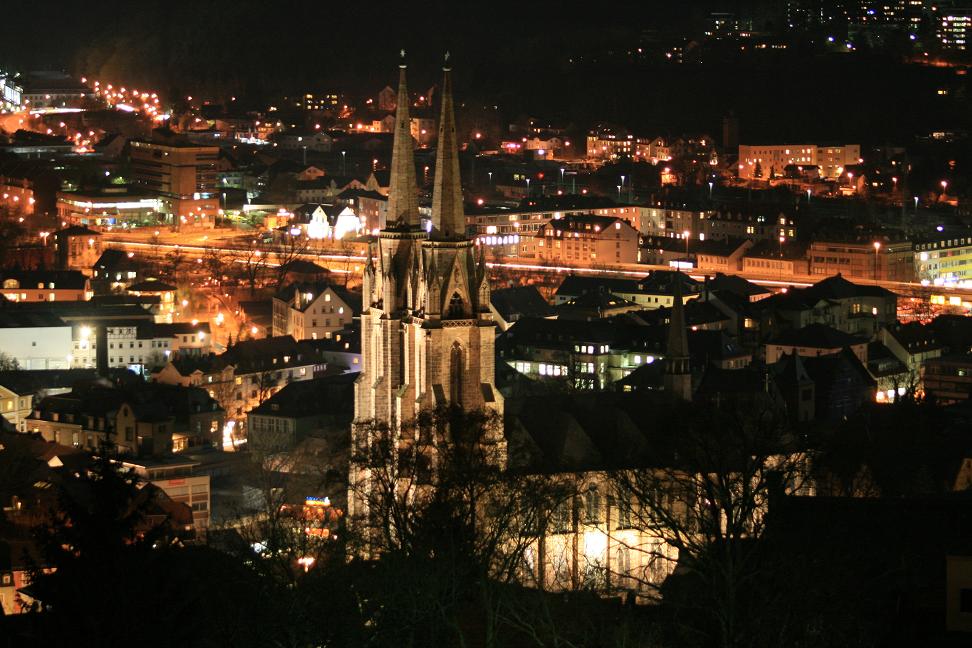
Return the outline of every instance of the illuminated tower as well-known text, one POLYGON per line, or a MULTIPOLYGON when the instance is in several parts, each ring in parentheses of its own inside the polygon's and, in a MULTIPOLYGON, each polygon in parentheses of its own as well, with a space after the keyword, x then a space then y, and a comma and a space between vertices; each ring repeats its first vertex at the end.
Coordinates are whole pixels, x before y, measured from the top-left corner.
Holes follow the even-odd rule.
MULTIPOLYGON (((377 422, 395 435, 395 452, 418 440, 409 424, 420 412, 454 405, 468 411, 490 408, 502 414, 503 400, 494 384, 494 325, 489 310, 489 286, 484 256, 466 234, 448 66, 445 71, 434 188, 431 232, 422 230, 418 215, 413 147, 409 128, 405 62, 401 66, 390 184, 388 226, 371 242, 363 276, 363 311, 361 317, 362 369, 355 386, 355 422, 352 432, 352 448, 368 448, 377 422)), ((369 469, 352 461, 348 511, 352 518, 368 515, 369 469)), ((497 461, 505 466, 506 448, 501 429, 487 440, 497 461)))

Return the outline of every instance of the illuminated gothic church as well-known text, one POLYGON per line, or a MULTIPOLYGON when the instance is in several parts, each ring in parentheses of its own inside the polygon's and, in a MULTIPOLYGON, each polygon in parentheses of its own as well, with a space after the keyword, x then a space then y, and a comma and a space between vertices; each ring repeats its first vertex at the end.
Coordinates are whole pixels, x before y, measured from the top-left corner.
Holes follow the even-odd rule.
MULTIPOLYGON (((368 445, 362 423, 380 423, 395 431, 409 424, 420 412, 455 404, 468 411, 490 408, 502 416, 503 400, 494 383, 494 325, 489 310, 489 287, 485 259, 466 232, 449 66, 445 66, 430 228, 423 228, 419 215, 414 155, 410 131, 409 100, 406 82, 406 65, 402 62, 400 69, 387 224, 370 246, 363 277, 363 311, 361 316, 362 370, 355 389, 355 425, 352 434, 352 448, 368 445)), ((352 465, 349 510, 351 517, 367 515, 360 488, 368 479, 368 468, 352 465)), ((491 443, 499 460, 505 464, 505 443, 500 429, 491 443)))

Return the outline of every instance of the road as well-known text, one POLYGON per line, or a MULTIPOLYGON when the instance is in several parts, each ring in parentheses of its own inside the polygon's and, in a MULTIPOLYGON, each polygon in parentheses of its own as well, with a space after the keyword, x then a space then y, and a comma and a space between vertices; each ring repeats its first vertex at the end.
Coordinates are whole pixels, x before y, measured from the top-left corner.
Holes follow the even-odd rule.
MULTIPOLYGON (((188 258, 201 258, 214 248, 226 251, 247 249, 248 236, 232 230, 213 230, 205 234, 160 232, 158 242, 148 241, 145 235, 106 233, 102 241, 104 247, 117 247, 147 255, 163 255, 179 248, 188 258)), ((546 265, 524 260, 517 262, 487 262, 490 268, 531 273, 556 274, 575 274, 613 278, 630 278, 643 277, 653 270, 671 270, 668 266, 633 264, 611 264, 605 267, 591 268, 546 265)), ((930 293, 944 296, 946 300, 954 297, 964 302, 972 302, 972 288, 945 287, 926 287, 916 282, 882 281, 854 278, 855 283, 880 286, 905 297, 918 297, 927 299, 930 293)), ((365 256, 309 251, 299 257, 327 267, 333 272, 360 274, 365 256)), ((806 287, 823 278, 819 276, 798 275, 782 278, 778 273, 766 274, 739 271, 734 273, 758 285, 777 290, 792 286, 806 287)), ((698 280, 715 273, 695 271, 688 273, 698 280)), ((265 263, 271 267, 275 263, 265 263)))

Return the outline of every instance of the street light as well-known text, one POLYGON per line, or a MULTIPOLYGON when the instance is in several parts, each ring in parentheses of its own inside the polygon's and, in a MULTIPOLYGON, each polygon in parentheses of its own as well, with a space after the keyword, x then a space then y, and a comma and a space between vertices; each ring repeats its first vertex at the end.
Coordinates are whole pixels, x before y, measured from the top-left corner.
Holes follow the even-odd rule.
POLYGON ((875 250, 874 265, 874 280, 878 282, 878 267, 879 251, 881 247, 881 243, 879 241, 875 241, 873 244, 875 250))
POLYGON ((560 173, 560 178, 561 186, 562 188, 564 184, 564 180, 565 168, 562 167, 559 169, 560 173))
POLYGON ((942 195, 945 196, 947 191, 948 182, 946 180, 942 180, 940 184, 941 184, 942 188, 942 195))
POLYGON ((526 180, 527 194, 527 198, 529 198, 530 194, 530 183, 531 179, 526 177, 525 182, 526 180))
POLYGON ((487 173, 490 186, 492 186, 492 178, 493 172, 489 171, 487 173))
POLYGON ((616 185, 618 192, 618 197, 619 203, 621 198, 621 193, 622 185, 616 185))
POLYGON ((690 232, 686 229, 682 234, 685 241, 686 255, 686 262, 688 262, 689 256, 689 240, 690 232))
POLYGON ((341 153, 342 157, 342 175, 347 175, 346 164, 346 151, 342 149, 341 153))

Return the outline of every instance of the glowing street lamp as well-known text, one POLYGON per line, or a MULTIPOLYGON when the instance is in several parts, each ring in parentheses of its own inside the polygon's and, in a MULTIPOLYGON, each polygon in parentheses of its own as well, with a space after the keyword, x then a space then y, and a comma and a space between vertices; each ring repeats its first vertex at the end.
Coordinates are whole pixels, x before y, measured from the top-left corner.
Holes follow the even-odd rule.
POLYGON ((873 246, 875 251, 874 264, 874 280, 877 281, 878 279, 878 266, 879 252, 881 248, 881 243, 878 241, 874 241, 873 246))
POLYGON ((942 189, 942 193, 943 197, 946 194, 947 190, 948 183, 946 180, 942 180, 940 184, 941 184, 942 189))

